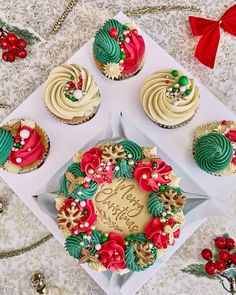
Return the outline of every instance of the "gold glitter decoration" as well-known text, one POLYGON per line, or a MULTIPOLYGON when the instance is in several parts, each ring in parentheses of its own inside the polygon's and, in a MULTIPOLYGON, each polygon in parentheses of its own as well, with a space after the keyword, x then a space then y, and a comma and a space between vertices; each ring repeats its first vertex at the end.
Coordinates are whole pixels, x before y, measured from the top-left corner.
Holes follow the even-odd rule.
POLYGON ((122 145, 121 144, 111 145, 113 144, 105 146, 103 148, 102 160, 107 161, 105 162, 111 161, 109 162, 114 163, 119 159, 124 159, 126 157, 126 153, 122 145))
POLYGON ((102 71, 108 78, 113 79, 111 80, 118 79, 120 77, 122 70, 122 68, 120 64, 116 63, 108 63, 104 65, 103 66, 102 71))
POLYGON ((147 243, 146 244, 142 243, 134 242, 134 247, 135 255, 138 259, 137 264, 142 267, 147 265, 153 262, 154 258, 149 245, 151 244, 147 243))
POLYGON ((186 200, 185 196, 181 195, 178 195, 176 191, 172 189, 167 189, 158 195, 158 199, 162 202, 165 209, 170 210, 173 208, 174 210, 178 210, 183 209, 184 206, 186 202, 186 200))
POLYGON ((75 177, 74 176, 71 172, 67 171, 65 175, 67 180, 71 183, 70 184, 68 188, 68 190, 69 194, 73 193, 74 190, 77 184, 84 184, 82 183, 86 182, 84 178, 85 177, 82 177, 78 176, 77 178, 75 177))
POLYGON ((59 226, 60 229, 63 230, 67 231, 71 229, 72 229, 78 225, 78 222, 82 215, 79 210, 76 206, 71 206, 71 208, 67 208, 64 210, 63 210, 57 214, 57 219, 59 226))
POLYGON ((163 228, 163 232, 169 235, 169 244, 171 244, 171 246, 174 242, 174 233, 178 230, 180 229, 180 224, 176 224, 172 227, 169 225, 165 225, 164 230, 163 228))
POLYGON ((91 256, 88 249, 82 249, 81 254, 82 252, 82 256, 79 260, 79 263, 93 262, 94 263, 100 263, 97 257, 96 257, 92 255, 91 256))

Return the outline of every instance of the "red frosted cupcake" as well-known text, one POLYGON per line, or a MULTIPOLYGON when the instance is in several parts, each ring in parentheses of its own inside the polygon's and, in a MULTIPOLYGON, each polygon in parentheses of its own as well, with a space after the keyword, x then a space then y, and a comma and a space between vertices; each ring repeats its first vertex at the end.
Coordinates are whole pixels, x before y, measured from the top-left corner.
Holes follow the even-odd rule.
POLYGON ((103 27, 96 33, 95 39, 93 45, 93 52, 96 63, 101 72, 109 78, 114 80, 118 80, 122 79, 127 78, 134 75, 140 71, 142 67, 144 62, 145 44, 142 36, 138 34, 138 30, 134 25, 128 24, 123 25, 115 19, 110 19, 104 23, 103 27))
POLYGON ((16 119, 18 120, 13 120, 4 125, 0 129, 0 167, 10 172, 17 173, 22 173, 30 171, 39 167, 42 165, 49 151, 49 139, 45 132, 40 128, 37 124, 30 120, 26 120, 16 119))

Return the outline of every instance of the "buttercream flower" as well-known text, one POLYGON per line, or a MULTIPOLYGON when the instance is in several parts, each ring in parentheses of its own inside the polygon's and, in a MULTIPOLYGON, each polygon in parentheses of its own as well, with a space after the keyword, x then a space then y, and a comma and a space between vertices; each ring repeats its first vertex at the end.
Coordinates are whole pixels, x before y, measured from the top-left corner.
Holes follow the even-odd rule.
POLYGON ((170 180, 168 176, 171 172, 172 171, 172 167, 168 165, 163 161, 158 159, 152 159, 148 162, 143 162, 142 160, 138 162, 134 170, 134 177, 137 181, 138 182, 141 189, 148 192, 157 191, 159 190, 159 185, 167 184, 168 183, 172 181, 170 180))
POLYGON ((236 165, 236 152, 234 152, 233 158, 231 162, 232 162, 233 165, 236 165))
POLYGON ((9 156, 9 160, 14 164, 18 166, 24 166, 29 165, 34 162, 42 159, 45 149, 44 144, 43 146, 41 137, 36 130, 31 128, 27 126, 20 126, 18 129, 14 138, 14 146, 9 156))
POLYGON ((236 141, 236 130, 229 130, 225 135, 228 139, 232 141, 236 141))
POLYGON ((100 255, 99 261, 108 269, 112 271, 115 271, 119 269, 124 269, 126 265, 125 258, 125 254, 124 250, 125 248, 125 244, 124 240, 120 235, 112 233, 109 233, 108 237, 108 241, 102 244, 101 248, 98 252, 100 255))
POLYGON ((166 249, 168 246, 168 244, 174 244, 174 239, 178 238, 180 233, 180 225, 175 223, 175 221, 171 217, 168 221, 164 222, 161 222, 159 217, 155 218, 153 218, 150 222, 146 224, 145 233, 147 238, 151 240, 155 245, 157 247, 162 249, 166 249))
POLYGON ((112 182, 113 174, 113 165, 109 162, 105 163, 101 162, 102 150, 99 148, 93 148, 84 153, 81 160, 81 171, 85 172, 86 174, 90 179, 95 181, 99 184, 106 182, 110 183, 112 182))
POLYGON ((66 199, 63 205, 60 209, 58 213, 57 218, 59 226, 62 230, 68 231, 72 234, 78 234, 81 232, 86 232, 92 227, 96 220, 96 216, 94 208, 92 201, 88 200, 79 201, 74 199, 66 199))

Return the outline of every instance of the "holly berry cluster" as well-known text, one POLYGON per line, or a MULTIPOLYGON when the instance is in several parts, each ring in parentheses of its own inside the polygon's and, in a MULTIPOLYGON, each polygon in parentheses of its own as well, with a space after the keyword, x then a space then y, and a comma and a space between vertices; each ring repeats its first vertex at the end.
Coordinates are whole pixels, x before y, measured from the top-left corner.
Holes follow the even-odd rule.
POLYGON ((203 259, 207 260, 207 263, 205 265, 205 270, 208 274, 213 276, 231 267, 236 264, 236 253, 235 240, 227 236, 219 236, 214 239, 215 252, 213 255, 213 252, 208 248, 203 249, 201 253, 203 259))
POLYGON ((27 44, 25 40, 17 37, 17 35, 11 32, 4 31, 1 27, 0 30, 0 47, 3 51, 2 55, 2 59, 7 62, 14 62, 16 58, 17 57, 24 58, 27 56, 27 52, 25 48, 26 48, 27 44))

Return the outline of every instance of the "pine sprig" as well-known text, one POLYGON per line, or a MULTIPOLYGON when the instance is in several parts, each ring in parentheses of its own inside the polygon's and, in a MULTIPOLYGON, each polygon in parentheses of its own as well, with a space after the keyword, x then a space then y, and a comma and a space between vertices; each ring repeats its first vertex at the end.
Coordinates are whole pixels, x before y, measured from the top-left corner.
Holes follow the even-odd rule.
POLYGON ((220 279, 216 276, 212 276, 208 274, 205 270, 205 268, 204 264, 191 264, 186 267, 180 270, 185 273, 187 273, 193 275, 195 275, 197 277, 205 277, 211 279, 220 279))
POLYGON ((5 29, 9 32, 15 33, 18 37, 24 39, 26 41, 28 45, 32 45, 36 43, 41 41, 39 37, 34 34, 26 29, 21 29, 15 26, 10 25, 5 22, 5 21, 0 18, 0 27, 4 28, 5 29))

